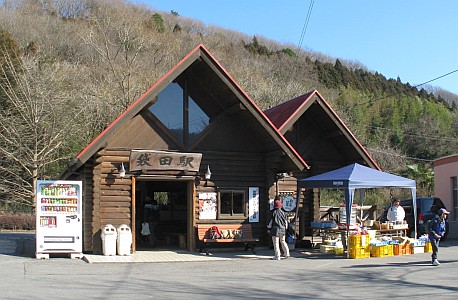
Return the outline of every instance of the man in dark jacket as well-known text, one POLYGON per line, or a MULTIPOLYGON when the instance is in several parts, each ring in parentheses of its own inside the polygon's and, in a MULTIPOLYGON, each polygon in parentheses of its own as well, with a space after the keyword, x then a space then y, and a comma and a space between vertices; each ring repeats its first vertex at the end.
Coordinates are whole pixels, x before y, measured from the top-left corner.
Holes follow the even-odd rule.
POLYGON ((288 222, 288 213, 282 209, 282 203, 279 196, 276 196, 274 202, 274 209, 272 213, 271 221, 270 221, 268 226, 271 230, 272 240, 273 243, 275 256, 271 259, 276 260, 280 260, 280 243, 285 257, 287 259, 290 255, 288 246, 285 240, 286 231, 288 222))
POLYGON ((437 260, 438 254, 438 250, 440 239, 444 236, 446 229, 446 223, 445 219, 449 213, 445 208, 440 208, 438 212, 434 219, 431 220, 428 225, 429 227, 429 231, 428 235, 431 243, 433 252, 432 253, 432 265, 437 266, 441 263, 437 260))

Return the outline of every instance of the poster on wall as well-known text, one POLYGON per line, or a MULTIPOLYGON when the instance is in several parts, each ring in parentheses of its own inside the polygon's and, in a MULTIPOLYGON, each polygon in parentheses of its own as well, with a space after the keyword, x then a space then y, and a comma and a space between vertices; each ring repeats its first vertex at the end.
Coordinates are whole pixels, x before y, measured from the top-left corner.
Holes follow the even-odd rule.
MULTIPOLYGON (((286 195, 288 196, 284 196, 282 200, 283 208, 284 210, 289 212, 296 208, 296 199, 291 195, 286 195)), ((274 199, 270 199, 269 202, 270 211, 274 209, 274 199)))
POLYGON ((289 195, 288 195, 284 197, 282 202, 283 204, 283 209, 289 212, 296 208, 296 200, 293 196, 289 195))
POLYGON ((213 192, 209 192, 207 193, 199 193, 199 219, 216 219, 217 215, 217 193, 213 192))
POLYGON ((259 222, 259 188, 257 187, 250 187, 249 190, 249 222, 259 222))

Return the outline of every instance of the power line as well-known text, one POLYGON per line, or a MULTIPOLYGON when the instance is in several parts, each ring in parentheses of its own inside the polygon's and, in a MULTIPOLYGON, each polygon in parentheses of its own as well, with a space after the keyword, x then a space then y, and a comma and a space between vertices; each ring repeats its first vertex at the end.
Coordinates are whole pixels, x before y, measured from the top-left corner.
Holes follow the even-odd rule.
POLYGON ((366 147, 367 150, 380 153, 386 155, 388 155, 403 158, 416 161, 428 162, 432 162, 435 160, 430 160, 426 159, 416 158, 403 155, 392 153, 391 153, 377 149, 373 148, 370 148, 366 147))
POLYGON ((299 50, 301 49, 302 45, 305 36, 306 30, 307 32, 308 23, 309 23, 312 11, 313 10, 314 0, 311 0, 304 24, 303 28, 298 45, 299 50))
MULTIPOLYGON (((394 96, 398 96, 396 95, 402 94, 402 92, 398 92, 396 93, 390 94, 383 97, 378 98, 369 100, 369 101, 364 102, 355 104, 351 107, 353 107, 370 103, 385 99, 394 96)), ((437 80, 444 77, 448 76, 456 72, 458 72, 458 69, 457 69, 447 73, 425 82, 417 85, 414 85, 413 88, 417 88, 421 86, 437 80)))
POLYGON ((414 86, 415 87, 421 86, 427 84, 431 82, 447 76, 452 74, 456 72, 458 72, 458 69, 454 70, 446 74, 440 76, 428 81, 418 85, 414 86))
MULTIPOLYGON (((435 137, 423 135, 412 133, 408 133, 403 131, 402 134, 406 136, 422 138, 426 139, 443 141, 454 142, 458 142, 458 139, 456 138, 442 137, 435 137)), ((394 132, 396 131, 395 129, 387 128, 383 127, 373 126, 368 125, 367 127, 371 129, 382 130, 390 131, 394 132)))
POLYGON ((298 66, 297 62, 299 58, 299 53, 301 50, 302 44, 304 40, 305 36, 311 16, 313 8, 314 2, 314 0, 311 0, 309 6, 308 11, 306 16, 301 34, 296 52, 295 60, 296 62, 293 67, 294 72, 289 72, 289 76, 287 81, 290 81, 294 75, 298 68, 298 66))

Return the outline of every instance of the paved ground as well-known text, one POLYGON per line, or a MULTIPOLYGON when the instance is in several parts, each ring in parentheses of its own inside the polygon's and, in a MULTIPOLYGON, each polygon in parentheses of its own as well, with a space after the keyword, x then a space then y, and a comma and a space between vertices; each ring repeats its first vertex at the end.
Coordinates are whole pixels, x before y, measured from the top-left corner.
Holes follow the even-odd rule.
POLYGON ((305 249, 297 249, 289 259, 280 261, 269 260, 273 252, 269 249, 259 250, 256 256, 243 252, 213 252, 213 260, 205 260, 181 262, 151 262, 88 263, 83 260, 56 257, 48 260, 38 260, 26 254, 12 254, 12 238, 5 238, 4 234, 0 233, 0 299, 73 299, 77 298, 96 299, 129 299, 134 298, 145 299, 228 299, 239 298, 262 299, 351 299, 424 298, 455 299, 458 291, 458 241, 450 240, 442 243, 439 256, 442 263, 439 267, 430 266, 430 253, 402 256, 395 256, 382 258, 352 259, 321 255, 305 249))

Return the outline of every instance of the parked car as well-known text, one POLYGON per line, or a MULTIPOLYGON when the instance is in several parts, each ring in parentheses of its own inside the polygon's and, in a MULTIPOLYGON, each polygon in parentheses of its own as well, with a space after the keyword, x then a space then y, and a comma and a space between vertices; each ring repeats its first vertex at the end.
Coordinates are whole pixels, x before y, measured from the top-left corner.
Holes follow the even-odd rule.
MULTIPOLYGON (((434 218, 440 208, 445 208, 445 206, 440 198, 434 197, 422 197, 416 198, 417 208, 417 237, 418 237, 426 233, 425 225, 428 220, 434 218)), ((404 208, 406 217, 405 218, 407 222, 409 227, 408 234, 409 237, 414 237, 414 218, 413 211, 412 207, 413 203, 412 199, 405 199, 400 201, 400 205, 404 208)), ((385 221, 387 220, 386 216, 390 205, 385 208, 383 216, 380 221, 385 221)), ((449 225, 447 221, 446 226, 446 232, 443 238, 444 240, 448 234, 449 230, 449 225)))

